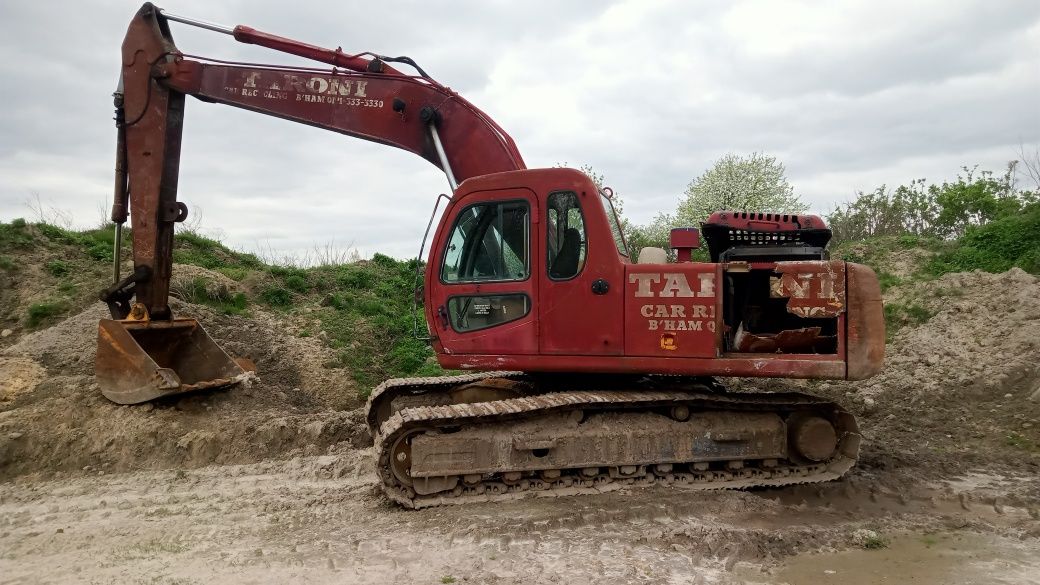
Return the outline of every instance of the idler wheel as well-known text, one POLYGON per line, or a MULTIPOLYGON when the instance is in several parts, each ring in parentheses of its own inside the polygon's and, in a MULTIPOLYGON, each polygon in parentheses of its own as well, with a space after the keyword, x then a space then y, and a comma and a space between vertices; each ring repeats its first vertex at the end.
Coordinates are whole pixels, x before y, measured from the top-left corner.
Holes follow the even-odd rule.
POLYGON ((410 432, 403 435, 396 440, 390 450, 390 467, 395 478, 404 485, 412 487, 413 483, 410 473, 410 468, 412 463, 411 450, 411 441, 415 437, 432 429, 418 429, 410 432))
POLYGON ((829 459, 835 452, 838 442, 837 432, 831 422, 819 416, 807 415, 795 415, 789 421, 789 444, 794 453, 810 461, 819 462, 829 459))

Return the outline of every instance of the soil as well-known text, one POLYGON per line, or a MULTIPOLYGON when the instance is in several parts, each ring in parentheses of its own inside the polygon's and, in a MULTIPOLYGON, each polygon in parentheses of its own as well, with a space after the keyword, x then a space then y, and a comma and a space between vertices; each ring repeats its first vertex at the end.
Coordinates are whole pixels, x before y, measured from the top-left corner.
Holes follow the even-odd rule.
POLYGON ((313 338, 300 338, 291 323, 257 310, 249 318, 219 315, 204 307, 177 303, 177 314, 195 316, 229 353, 253 357, 261 377, 255 385, 135 407, 115 406, 100 396, 92 376, 96 323, 105 311, 92 308, 40 332, 16 334, 0 355, 0 583, 65 581, 180 583, 210 582, 597 583, 632 582, 661 583, 1040 583, 1040 368, 1040 280, 1017 269, 1003 274, 960 273, 887 291, 888 301, 919 304, 932 315, 923 324, 906 323, 888 344, 885 371, 863 382, 728 380, 733 388, 796 389, 833 398, 855 413, 866 436, 859 465, 839 482, 782 489, 688 493, 664 488, 631 489, 583 497, 564 497, 406 511, 389 504, 378 491, 358 399, 346 371, 327 368, 330 350, 313 338))

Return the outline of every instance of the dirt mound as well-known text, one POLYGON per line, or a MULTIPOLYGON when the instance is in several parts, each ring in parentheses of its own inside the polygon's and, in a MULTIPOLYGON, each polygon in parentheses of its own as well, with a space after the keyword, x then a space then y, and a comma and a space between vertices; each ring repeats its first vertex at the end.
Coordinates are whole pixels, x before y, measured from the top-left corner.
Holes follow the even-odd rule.
POLYGON ((903 325, 887 345, 884 371, 871 379, 858 382, 807 382, 783 384, 829 397, 850 407, 859 418, 866 438, 863 459, 866 467, 916 466, 915 477, 931 472, 959 473, 972 466, 993 464, 1033 472, 1040 471, 1040 402, 1030 398, 1040 389, 1040 279, 1016 268, 1001 274, 978 272, 947 274, 935 280, 904 285, 886 293, 886 306, 914 306, 924 323, 903 325))
POLYGON ((117 406, 102 397, 93 376, 97 321, 108 316, 103 306, 94 306, 50 328, 24 336, 0 354, 0 373, 5 381, 0 402, 0 479, 30 473, 195 467, 212 463, 246 463, 291 453, 318 454, 341 440, 360 447, 370 441, 359 414, 357 393, 347 373, 324 365, 331 357, 330 350, 311 338, 301 338, 274 316, 255 310, 250 317, 220 315, 205 307, 174 302, 177 315, 199 318, 213 338, 232 355, 251 357, 257 364, 260 381, 246 387, 175 398, 135 407, 117 406))
POLYGON ((916 303, 933 314, 922 327, 901 329, 887 350, 885 370, 880 375, 860 385, 859 391, 866 397, 883 391, 932 395, 954 393, 962 397, 1024 392, 1040 379, 1040 279, 1017 268, 1001 274, 978 272, 949 274, 909 289, 896 291, 892 302, 916 303))

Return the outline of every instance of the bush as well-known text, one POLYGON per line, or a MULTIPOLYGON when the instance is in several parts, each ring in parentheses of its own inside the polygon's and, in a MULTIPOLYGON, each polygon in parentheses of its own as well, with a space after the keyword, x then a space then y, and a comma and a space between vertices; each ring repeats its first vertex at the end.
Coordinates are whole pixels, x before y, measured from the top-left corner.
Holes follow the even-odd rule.
POLYGON ((261 294, 261 298, 268 304, 277 307, 289 307, 292 303, 292 294, 286 289, 279 287, 272 287, 264 290, 261 294))
POLYGON ((1029 205, 1020 213, 1009 215, 982 225, 968 228, 952 249, 933 258, 928 266, 928 271, 935 275, 951 272, 978 270, 989 272, 1002 272, 1016 266, 1032 274, 1040 274, 1040 202, 1029 205))
POLYGON ((29 308, 27 322, 28 327, 33 328, 53 320, 53 318, 65 313, 68 309, 68 305, 63 301, 56 301, 54 302, 48 302, 32 304, 29 308))
POLYGON ((32 235, 26 228, 26 223, 24 219, 18 218, 9 223, 0 222, 0 247, 5 248, 23 248, 32 244, 34 239, 32 235))
POLYGON ((353 289, 367 289, 371 287, 375 281, 375 274, 366 270, 359 266, 344 265, 338 268, 336 278, 336 283, 341 286, 353 289))
POLYGON ((48 272, 54 276, 63 276, 68 274, 70 270, 70 266, 67 262, 60 260, 53 260, 46 263, 45 267, 48 272))
POLYGON ((998 177, 991 172, 965 167, 955 182, 926 185, 924 178, 890 191, 883 185, 870 192, 859 192, 854 200, 836 209, 826 217, 835 243, 864 239, 874 237, 907 235, 951 239, 957 238, 974 228, 1002 218, 1013 216, 1037 201, 1038 193, 1017 190, 1015 186, 1016 162, 1010 162, 1004 174, 998 177))
POLYGON ((294 274, 285 279, 286 286, 291 290, 301 293, 305 293, 309 291, 309 286, 307 280, 304 276, 294 274))

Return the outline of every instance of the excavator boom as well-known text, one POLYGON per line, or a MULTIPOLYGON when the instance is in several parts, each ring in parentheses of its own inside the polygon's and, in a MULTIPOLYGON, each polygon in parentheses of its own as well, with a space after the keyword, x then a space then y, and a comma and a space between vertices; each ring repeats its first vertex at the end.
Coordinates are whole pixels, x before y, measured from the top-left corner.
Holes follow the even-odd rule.
MULTIPOLYGON (((162 396, 238 381, 245 372, 210 340, 194 319, 173 319, 168 304, 175 224, 187 218, 188 208, 176 198, 186 96, 229 105, 395 147, 417 154, 444 171, 453 190, 464 179, 485 174, 526 168, 514 142, 490 117, 453 91, 424 75, 407 75, 385 63, 390 58, 348 54, 276 36, 243 26, 229 28, 166 14, 147 2, 130 23, 122 48, 122 71, 115 99, 118 136, 115 195, 111 219, 118 225, 113 285, 100 295, 110 308, 114 320, 103 322, 99 331, 98 375, 105 395, 121 403, 140 402, 162 396), (185 55, 175 46, 169 26, 171 20, 230 34, 237 40, 333 65, 328 69, 220 62, 185 55), (128 214, 133 217, 133 272, 122 279, 119 269, 119 242, 128 214), (157 354, 154 348, 165 344, 180 346, 176 361, 157 354), (188 351, 192 347, 207 347, 207 351, 188 351)), ((414 66, 410 58, 393 59, 414 66)))

